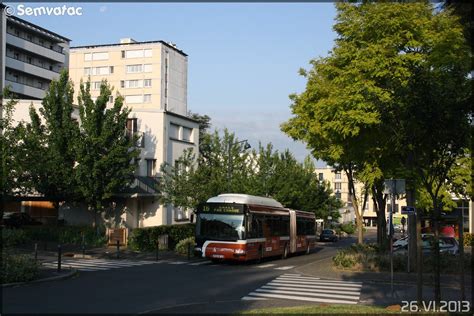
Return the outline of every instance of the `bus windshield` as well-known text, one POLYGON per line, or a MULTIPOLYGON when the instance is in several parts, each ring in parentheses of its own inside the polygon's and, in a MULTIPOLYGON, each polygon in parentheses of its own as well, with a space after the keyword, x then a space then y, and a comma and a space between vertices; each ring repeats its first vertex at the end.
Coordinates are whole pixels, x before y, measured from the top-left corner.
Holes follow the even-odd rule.
POLYGON ((245 239, 244 232, 245 232, 244 225, 244 214, 210 214, 200 213, 197 219, 197 235, 201 237, 212 239, 231 240, 245 239))

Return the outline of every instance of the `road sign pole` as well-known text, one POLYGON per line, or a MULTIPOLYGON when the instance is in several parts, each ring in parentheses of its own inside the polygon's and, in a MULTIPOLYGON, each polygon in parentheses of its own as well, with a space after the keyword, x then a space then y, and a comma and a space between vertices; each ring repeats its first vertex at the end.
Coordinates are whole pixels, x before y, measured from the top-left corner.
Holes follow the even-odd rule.
MULTIPOLYGON (((393 215, 395 208, 395 198, 396 186, 394 192, 392 192, 391 199, 390 221, 390 227, 389 225, 390 235, 389 234, 390 242, 390 256, 391 276, 391 294, 392 298, 394 296, 393 283, 394 274, 393 267, 393 215)), ((394 182, 394 186, 396 185, 394 182)))

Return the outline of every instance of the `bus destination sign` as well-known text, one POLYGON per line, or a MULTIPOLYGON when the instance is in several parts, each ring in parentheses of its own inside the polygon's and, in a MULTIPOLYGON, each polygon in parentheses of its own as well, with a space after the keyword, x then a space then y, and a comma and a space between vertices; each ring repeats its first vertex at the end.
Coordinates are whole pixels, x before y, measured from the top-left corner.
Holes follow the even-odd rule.
POLYGON ((238 213, 243 213, 243 206, 241 205, 218 204, 217 204, 204 204, 201 210, 204 213, 229 213, 233 214, 238 213))

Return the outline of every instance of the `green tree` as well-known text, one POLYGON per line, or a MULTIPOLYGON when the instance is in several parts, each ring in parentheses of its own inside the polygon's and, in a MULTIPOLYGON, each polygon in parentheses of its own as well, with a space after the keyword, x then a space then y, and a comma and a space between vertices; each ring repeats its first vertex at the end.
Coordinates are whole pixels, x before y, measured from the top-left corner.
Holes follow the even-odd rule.
POLYGON ((17 103, 12 94, 8 89, 5 89, 0 97, 0 180, 0 216, 3 216, 5 202, 14 195, 18 194, 23 189, 19 180, 21 176, 21 166, 17 158, 19 155, 20 150, 19 146, 20 136, 19 130, 14 126, 13 115, 14 109, 17 103))
POLYGON ((56 209, 59 207, 59 203, 77 198, 77 188, 74 174, 75 158, 75 151, 79 133, 79 127, 73 116, 74 109, 73 104, 73 84, 69 79, 67 71, 63 71, 57 81, 53 80, 42 102, 42 106, 39 110, 39 115, 34 107, 30 106, 30 123, 26 124, 23 130, 22 149, 25 155, 19 158, 28 166, 28 182, 33 186, 35 191, 43 195, 47 199, 53 202, 56 209))
MULTIPOLYGON (((437 12, 429 2, 401 3, 379 3, 365 2, 361 4, 337 3, 338 14, 334 28, 338 34, 335 47, 329 56, 312 61, 313 69, 307 74, 308 82, 306 89, 302 94, 293 97, 293 118, 283 126, 283 130, 295 138, 305 140, 313 150, 314 155, 348 172, 350 188, 352 179, 358 179, 367 184, 371 183, 365 175, 381 171, 379 180, 395 174, 401 168, 410 180, 424 188, 432 200, 435 219, 439 219, 441 190, 455 161, 463 154, 468 143, 470 132, 469 122, 472 100, 469 77, 470 55, 458 19, 448 10, 437 12), (399 168, 387 167, 384 162, 394 159, 399 168)), ((436 299, 439 300, 439 280, 437 276, 436 299)), ((436 253, 439 244, 435 241, 436 253)))
POLYGON ((127 187, 131 183, 136 166, 136 159, 140 151, 134 145, 137 140, 136 136, 126 133, 126 123, 130 110, 123 106, 123 100, 122 96, 117 96, 112 107, 107 108, 107 103, 112 92, 106 81, 103 81, 100 88, 100 94, 96 101, 92 100, 90 92, 90 82, 80 84, 80 93, 78 98, 81 127, 76 153, 77 157, 76 176, 79 190, 83 198, 94 215, 94 226, 97 226, 97 215, 101 213, 114 195, 127 187))

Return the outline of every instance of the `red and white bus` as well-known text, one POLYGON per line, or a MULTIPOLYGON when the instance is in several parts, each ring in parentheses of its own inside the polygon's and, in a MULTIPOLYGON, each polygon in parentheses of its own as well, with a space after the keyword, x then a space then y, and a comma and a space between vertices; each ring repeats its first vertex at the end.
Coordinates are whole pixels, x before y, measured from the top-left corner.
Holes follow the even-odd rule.
POLYGON ((314 246, 315 240, 315 217, 314 213, 292 210, 284 207, 274 199, 242 194, 223 194, 211 198, 204 204, 198 207, 196 223, 196 253, 203 257, 215 260, 234 260, 243 261, 261 259, 266 257, 279 256, 286 258, 290 253, 303 252, 309 253, 314 246))

